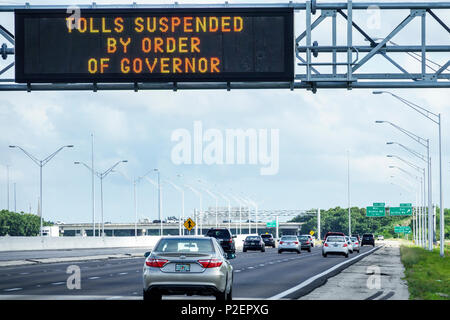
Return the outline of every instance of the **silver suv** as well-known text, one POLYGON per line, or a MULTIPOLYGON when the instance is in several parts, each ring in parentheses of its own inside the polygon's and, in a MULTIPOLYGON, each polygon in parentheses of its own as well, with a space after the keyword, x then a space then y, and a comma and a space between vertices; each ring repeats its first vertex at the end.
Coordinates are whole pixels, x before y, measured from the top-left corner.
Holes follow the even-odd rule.
POLYGON ((143 269, 143 296, 144 300, 160 300, 163 295, 177 295, 181 294, 194 295, 214 295, 217 300, 232 300, 233 267, 228 260, 235 258, 235 254, 231 253, 226 254, 221 247, 215 238, 199 236, 172 237, 162 237, 158 242, 151 253, 146 253, 146 257, 143 269))

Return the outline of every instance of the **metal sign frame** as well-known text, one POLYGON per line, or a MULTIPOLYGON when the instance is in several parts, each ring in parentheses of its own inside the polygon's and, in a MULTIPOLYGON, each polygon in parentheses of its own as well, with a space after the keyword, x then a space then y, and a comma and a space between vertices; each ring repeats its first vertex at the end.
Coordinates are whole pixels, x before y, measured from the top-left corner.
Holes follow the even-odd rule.
MULTIPOLYGON (((14 66, 14 62, 7 61, 6 66, 0 66, 0 91, 20 91, 87 90, 93 91, 104 90, 191 90, 200 89, 204 90, 219 89, 229 90, 234 89, 307 89, 315 93, 319 88, 367 89, 382 88, 450 88, 450 59, 436 67, 430 66, 427 54, 433 52, 450 53, 450 45, 426 45, 427 20, 433 19, 442 27, 444 37, 450 34, 450 27, 440 17, 450 10, 450 2, 405 2, 387 3, 373 2, 355 3, 351 0, 341 3, 318 3, 314 0, 303 3, 239 4, 206 4, 140 5, 135 3, 130 5, 79 5, 79 9, 102 8, 128 9, 133 8, 155 9, 160 8, 242 8, 293 8, 294 12, 302 11, 306 13, 305 30, 295 38, 295 53, 297 65, 305 71, 296 72, 294 82, 206 82, 190 83, 186 82, 154 83, 139 82, 131 83, 84 83, 69 84, 65 83, 51 84, 16 84, 14 79, 1 78, 6 72, 14 66), (353 20, 353 10, 366 10, 370 7, 376 7, 382 12, 397 10, 402 13, 399 19, 399 24, 382 40, 372 39, 364 29, 353 20), (416 45, 397 45, 391 40, 413 20, 421 20, 421 27, 418 31, 419 41, 416 45), (332 46, 319 45, 317 41, 313 41, 313 30, 328 18, 332 20, 331 28, 332 46), (420 65, 421 73, 411 73, 390 55, 392 53, 413 54, 420 65), (392 65, 392 71, 383 73, 363 72, 364 66, 378 56, 382 56, 392 65), (347 30, 347 45, 338 46, 336 26, 338 17, 346 20, 347 30), (320 53, 332 53, 329 61, 315 62, 320 53), (365 43, 355 43, 352 36, 356 32, 363 36, 365 43), (338 61, 338 53, 346 55, 346 59, 338 61), (337 72, 344 67, 347 72, 337 72), (313 21, 315 15, 319 16, 313 21), (324 68, 330 69, 324 72, 324 68)), ((14 35, 2 26, 0 21, 0 34, 9 44, 3 43, 0 48, 0 54, 4 61, 14 54, 14 35)), ((70 5, 13 5, 0 5, 0 12, 12 12, 17 9, 67 9, 70 5)))

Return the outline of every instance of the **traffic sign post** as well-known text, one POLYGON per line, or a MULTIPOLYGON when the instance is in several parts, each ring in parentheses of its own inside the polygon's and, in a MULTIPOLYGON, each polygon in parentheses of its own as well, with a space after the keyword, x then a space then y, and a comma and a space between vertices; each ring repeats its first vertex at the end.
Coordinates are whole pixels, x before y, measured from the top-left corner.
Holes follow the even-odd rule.
POLYGON ((269 228, 276 228, 277 224, 276 220, 272 220, 274 221, 268 222, 266 223, 266 227, 269 228))
POLYGON ((368 206, 366 209, 366 216, 369 217, 384 217, 385 215, 385 208, 380 206, 371 206, 373 207, 368 206))
POLYGON ((411 228, 408 226, 396 226, 394 227, 394 231, 395 233, 399 233, 410 234, 411 232, 411 228))
POLYGON ((389 215, 392 216, 411 216, 412 214, 412 207, 402 206, 398 207, 390 207, 389 210, 389 215))
POLYGON ((196 225, 196 223, 190 218, 188 218, 184 223, 184 227, 189 231, 191 231, 196 225))
POLYGON ((385 203, 373 203, 373 207, 385 207, 385 203))

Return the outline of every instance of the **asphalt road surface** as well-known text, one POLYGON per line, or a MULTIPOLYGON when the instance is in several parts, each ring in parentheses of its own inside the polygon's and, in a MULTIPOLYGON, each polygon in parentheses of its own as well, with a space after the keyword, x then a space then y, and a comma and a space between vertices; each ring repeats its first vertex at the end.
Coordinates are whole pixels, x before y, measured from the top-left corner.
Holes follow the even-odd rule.
MULTIPOLYGON (((0 267, 0 299, 129 299, 142 299, 142 272, 144 257, 140 258, 115 259, 96 261, 31 265, 26 266, 0 267), (66 283, 69 276, 66 272, 69 265, 76 265, 80 267, 81 273, 81 289, 68 290, 66 283)), ((279 255, 276 248, 267 248, 265 253, 254 251, 238 252, 235 259, 231 260, 234 268, 233 299, 267 299, 293 287, 302 282, 346 260, 344 256, 334 256, 322 257, 320 247, 314 247, 311 252, 304 251, 300 254, 285 252, 279 255)), ((360 253, 349 254, 349 259, 372 249, 372 247, 363 247, 360 253)), ((178 299, 193 299, 197 297, 169 296, 163 298, 178 299)), ((289 295, 289 298, 299 298, 294 295, 289 295)))

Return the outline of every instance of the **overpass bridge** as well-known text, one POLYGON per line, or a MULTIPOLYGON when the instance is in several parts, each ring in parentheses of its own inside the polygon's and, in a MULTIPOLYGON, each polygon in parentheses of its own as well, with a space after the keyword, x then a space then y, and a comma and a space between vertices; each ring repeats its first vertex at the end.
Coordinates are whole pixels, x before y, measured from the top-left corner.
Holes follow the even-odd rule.
MULTIPOLYGON (((73 224, 62 224, 58 225, 62 236, 86 236, 88 237, 93 235, 93 227, 91 223, 75 223, 73 224)), ((105 236, 111 236, 115 237, 124 236, 134 236, 135 228, 135 223, 108 223, 104 225, 105 236)), ((195 227, 190 232, 177 222, 171 223, 162 223, 164 235, 179 235, 180 231, 186 235, 195 235, 195 227)), ((160 223, 147 223, 137 223, 137 236, 156 235, 160 235, 160 223)), ((302 223, 292 222, 279 222, 279 235, 288 234, 298 234, 301 230, 302 223)), ((236 235, 243 234, 256 233, 255 223, 253 223, 250 230, 247 224, 241 224, 241 229, 238 223, 233 222, 231 225, 231 232, 236 235)), ((257 227, 258 233, 276 233, 276 228, 267 226, 266 222, 258 222, 257 227)), ((197 224, 198 234, 205 234, 208 229, 217 227, 215 224, 207 223, 209 224, 203 224, 201 229, 197 224)), ((228 223, 220 223, 218 227, 228 227, 228 223)), ((95 233, 98 237, 100 228, 96 228, 95 233)))

